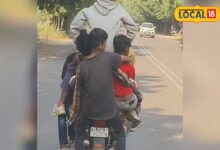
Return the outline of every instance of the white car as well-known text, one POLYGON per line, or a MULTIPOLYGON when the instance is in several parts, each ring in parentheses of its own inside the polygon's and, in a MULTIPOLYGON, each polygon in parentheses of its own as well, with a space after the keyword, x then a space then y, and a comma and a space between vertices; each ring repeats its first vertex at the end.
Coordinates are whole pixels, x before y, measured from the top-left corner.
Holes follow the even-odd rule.
POLYGON ((140 27, 140 34, 141 38, 143 36, 148 36, 154 38, 155 36, 155 28, 157 27, 153 27, 155 26, 151 23, 142 23, 142 25, 140 27))

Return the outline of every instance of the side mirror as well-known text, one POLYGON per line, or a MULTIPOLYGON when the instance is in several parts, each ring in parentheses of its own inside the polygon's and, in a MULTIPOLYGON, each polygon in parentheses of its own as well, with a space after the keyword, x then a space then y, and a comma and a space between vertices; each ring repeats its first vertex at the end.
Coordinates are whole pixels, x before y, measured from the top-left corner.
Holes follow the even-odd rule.
POLYGON ((157 27, 154 27, 155 30, 157 27))

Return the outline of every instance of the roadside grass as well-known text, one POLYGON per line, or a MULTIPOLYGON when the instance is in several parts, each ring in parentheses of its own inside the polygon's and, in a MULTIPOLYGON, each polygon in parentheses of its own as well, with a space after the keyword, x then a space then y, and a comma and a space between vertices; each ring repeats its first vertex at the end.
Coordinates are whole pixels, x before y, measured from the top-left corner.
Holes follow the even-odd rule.
POLYGON ((57 30, 55 26, 51 25, 50 26, 47 22, 41 23, 43 22, 38 22, 37 26, 38 40, 44 40, 59 39, 69 39, 69 37, 66 32, 61 30, 57 30))

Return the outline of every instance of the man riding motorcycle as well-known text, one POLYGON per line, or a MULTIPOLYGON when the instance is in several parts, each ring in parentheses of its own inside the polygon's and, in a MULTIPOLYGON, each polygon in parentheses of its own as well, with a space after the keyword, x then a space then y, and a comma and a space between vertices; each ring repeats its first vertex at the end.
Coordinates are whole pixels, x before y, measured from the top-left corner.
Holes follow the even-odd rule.
POLYGON ((76 118, 76 122, 75 140, 76 150, 84 150, 84 142, 87 127, 91 124, 93 120, 105 120, 114 129, 116 140, 116 150, 125 150, 126 143, 125 134, 120 118, 119 118, 114 94, 113 85, 112 73, 119 68, 121 62, 129 62, 129 57, 116 54, 112 53, 104 52, 106 46, 106 42, 108 37, 107 33, 103 29, 96 28, 91 31, 89 35, 85 34, 82 35, 87 42, 87 49, 82 53, 85 57, 84 56, 84 61, 80 63, 77 69, 76 76, 75 87, 72 107, 69 121, 74 122, 76 118))

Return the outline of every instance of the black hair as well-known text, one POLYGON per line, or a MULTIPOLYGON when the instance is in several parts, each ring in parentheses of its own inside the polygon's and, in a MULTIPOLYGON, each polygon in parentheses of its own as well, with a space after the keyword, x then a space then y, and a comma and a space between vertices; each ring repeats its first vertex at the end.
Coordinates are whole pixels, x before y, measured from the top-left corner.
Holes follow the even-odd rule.
POLYGON ((116 35, 113 41, 114 47, 114 52, 120 54, 122 54, 126 49, 127 48, 131 46, 131 41, 127 36, 123 35, 118 35, 117 37, 116 35))
POLYGON ((103 30, 99 28, 96 28, 94 29, 88 34, 86 30, 82 30, 80 31, 80 35, 76 38, 76 42, 75 43, 77 47, 77 48, 82 55, 85 56, 89 55, 93 49, 94 49, 101 43, 105 42, 107 40, 108 36, 108 34, 103 30))
POLYGON ((105 42, 107 40, 108 36, 108 34, 103 30, 99 28, 96 28, 92 30, 89 35, 88 48, 91 50, 95 49, 99 44, 105 42))
POLYGON ((88 52, 87 53, 88 50, 88 38, 89 38, 86 30, 80 30, 80 35, 76 38, 75 42, 77 50, 83 55, 85 56, 89 55, 87 54, 88 52))

